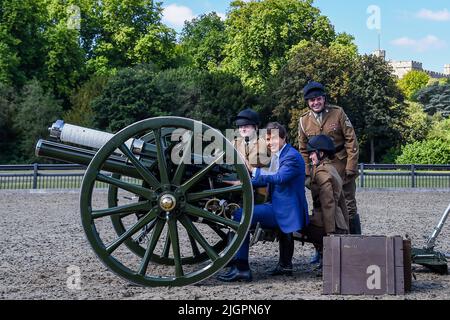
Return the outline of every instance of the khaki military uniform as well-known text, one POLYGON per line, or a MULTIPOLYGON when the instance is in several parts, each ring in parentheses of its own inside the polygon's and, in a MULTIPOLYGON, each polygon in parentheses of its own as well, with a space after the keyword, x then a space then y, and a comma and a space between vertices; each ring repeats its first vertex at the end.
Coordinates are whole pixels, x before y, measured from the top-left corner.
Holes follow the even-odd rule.
POLYGON ((323 245, 323 237, 329 234, 347 234, 349 231, 349 217, 343 191, 343 181, 336 169, 329 160, 325 160, 318 166, 312 169, 311 186, 311 190, 313 202, 313 210, 309 225, 302 231, 304 241, 313 243, 318 251, 322 253, 323 245))
POLYGON ((250 169, 258 168, 263 167, 269 167, 271 159, 270 152, 268 149, 265 138, 261 137, 258 140, 256 137, 250 140, 247 145, 244 138, 240 137, 235 139, 233 145, 245 160, 249 163, 250 169))
POLYGON ((310 220, 310 224, 323 228, 326 234, 331 233, 336 233, 337 230, 345 232, 349 230, 349 218, 343 191, 343 183, 342 179, 335 168, 330 161, 326 160, 313 169, 311 180, 311 190, 313 202, 313 214, 310 220))
MULTIPOLYGON (((267 146, 265 138, 261 137, 258 140, 256 137, 250 140, 247 145, 243 137, 235 138, 233 145, 241 155, 248 163, 251 171, 255 168, 268 167, 271 160, 270 151, 267 146)), ((264 203, 267 199, 267 192, 266 188, 256 188, 255 203, 257 204, 264 203)))
MULTIPOLYGON (((333 141, 336 148, 336 155, 332 163, 344 182, 343 189, 346 201, 348 212, 351 218, 357 213, 356 198, 355 200, 356 185, 355 181, 358 175, 358 167, 359 147, 354 129, 350 121, 342 108, 327 104, 321 115, 321 119, 316 119, 315 113, 311 110, 303 114, 299 121, 299 148, 306 164, 310 163, 307 150, 307 142, 314 136, 324 134, 330 137, 333 141), (350 172, 354 174, 352 178, 346 177, 346 172, 350 172)), ((310 170, 309 165, 306 165, 306 175, 310 175, 310 170)))

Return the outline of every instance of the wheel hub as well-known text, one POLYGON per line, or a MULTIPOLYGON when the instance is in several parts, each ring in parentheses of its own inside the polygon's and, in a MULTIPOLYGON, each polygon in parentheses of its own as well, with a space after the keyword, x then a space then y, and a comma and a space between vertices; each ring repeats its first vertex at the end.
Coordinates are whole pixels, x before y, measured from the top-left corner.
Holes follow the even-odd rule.
POLYGON ((169 212, 173 210, 176 207, 177 203, 176 199, 173 195, 169 194, 165 194, 160 198, 159 203, 159 205, 161 209, 167 212, 169 212))

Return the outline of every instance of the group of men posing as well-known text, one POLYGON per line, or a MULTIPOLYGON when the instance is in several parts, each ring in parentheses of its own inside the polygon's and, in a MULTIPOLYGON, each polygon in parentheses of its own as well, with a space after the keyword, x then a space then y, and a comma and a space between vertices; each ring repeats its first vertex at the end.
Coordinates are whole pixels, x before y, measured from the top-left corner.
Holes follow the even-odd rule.
MULTIPOLYGON (((252 184, 256 192, 254 210, 251 225, 259 223, 261 228, 279 229, 279 261, 275 268, 269 271, 270 275, 292 275, 293 270, 292 261, 294 249, 294 232, 300 233, 303 240, 314 245, 316 253, 312 260, 321 266, 323 245, 323 237, 332 234, 361 234, 361 227, 355 197, 359 148, 353 126, 342 108, 327 103, 324 85, 317 82, 309 82, 303 90, 304 99, 310 109, 300 117, 298 134, 299 152, 287 142, 288 136, 284 126, 276 122, 268 123, 265 137, 258 137, 259 114, 250 109, 243 110, 235 119, 241 137, 235 140, 234 145, 244 158, 252 178, 252 184), (312 216, 308 212, 308 206, 305 193, 305 186, 311 190, 313 203, 312 216), (266 149, 270 151, 270 161, 263 161, 267 156, 266 149)), ((227 282, 242 281, 252 281, 252 274, 248 261, 249 234, 232 261, 227 265, 230 269, 225 273, 218 276, 219 280, 227 282)), ((242 216, 242 210, 238 209, 233 215, 233 220, 240 221, 242 216)))

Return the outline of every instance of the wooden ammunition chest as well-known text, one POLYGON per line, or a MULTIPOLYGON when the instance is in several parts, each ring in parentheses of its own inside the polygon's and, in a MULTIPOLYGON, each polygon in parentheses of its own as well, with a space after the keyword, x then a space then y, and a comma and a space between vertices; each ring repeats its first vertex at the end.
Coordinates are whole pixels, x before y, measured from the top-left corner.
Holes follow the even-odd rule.
POLYGON ((380 295, 385 294, 400 295, 411 290, 411 245, 410 240, 403 240, 401 236, 368 236, 346 235, 335 235, 324 238, 323 265, 323 294, 361 295, 380 295))

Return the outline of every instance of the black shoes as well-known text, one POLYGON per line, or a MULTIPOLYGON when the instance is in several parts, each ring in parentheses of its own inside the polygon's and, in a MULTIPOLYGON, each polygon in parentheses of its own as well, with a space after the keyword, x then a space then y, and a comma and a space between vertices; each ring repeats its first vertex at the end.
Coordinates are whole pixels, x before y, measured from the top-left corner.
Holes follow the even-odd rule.
POLYGON ((271 276, 285 275, 288 276, 292 276, 293 274, 293 270, 292 266, 288 267, 284 267, 279 264, 277 264, 275 268, 267 272, 271 276))
POLYGON ((217 279, 224 282, 229 282, 244 281, 248 282, 252 281, 252 273, 250 269, 246 270, 240 270, 235 266, 233 266, 229 272, 223 275, 218 275, 217 279))
POLYGON ((231 260, 222 268, 231 268, 235 266, 236 265, 236 261, 235 260, 231 260))

